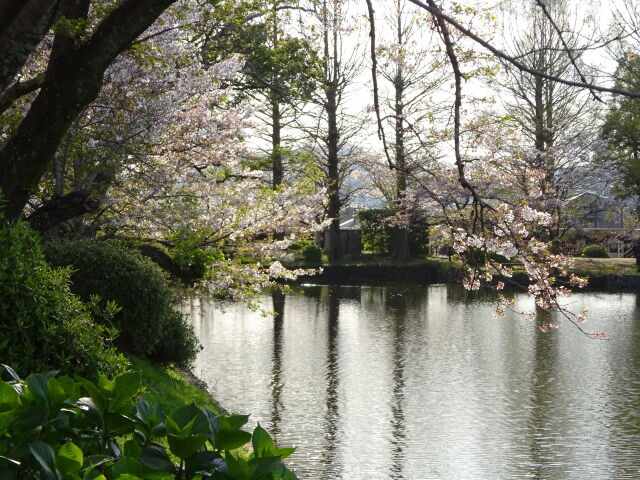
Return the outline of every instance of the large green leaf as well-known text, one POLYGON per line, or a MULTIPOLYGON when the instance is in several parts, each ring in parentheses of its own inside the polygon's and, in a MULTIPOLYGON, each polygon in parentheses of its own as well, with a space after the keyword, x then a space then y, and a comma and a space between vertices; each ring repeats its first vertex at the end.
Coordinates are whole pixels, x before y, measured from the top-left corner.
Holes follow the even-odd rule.
POLYGON ((12 425, 12 431, 19 433, 29 432, 43 425, 46 421, 46 414, 42 409, 35 407, 31 407, 20 411, 16 419, 12 425))
POLYGON ((111 404, 112 411, 116 411, 128 414, 130 410, 130 400, 140 391, 141 385, 141 381, 140 376, 136 373, 126 373, 116 378, 113 393, 113 398, 111 404), (125 411, 120 411, 124 409, 125 411))
POLYGON ((11 384, 7 383, 3 381, 0 381, 0 412, 6 412, 4 411, 12 410, 18 406, 20 402, 18 394, 11 384))
POLYGON ((33 443, 28 445, 29 450, 34 458, 40 469, 41 477, 46 480, 63 480, 56 468, 56 459, 55 454, 51 446, 45 443, 39 442, 37 443, 33 443))
POLYGON ((51 406, 58 406, 65 402, 69 397, 62 384, 55 378, 49 378, 47 385, 47 391, 49 402, 51 406))
POLYGON ((187 458, 185 462, 185 466, 188 476, 190 476, 197 472, 210 472, 216 468, 223 461, 221 456, 217 452, 209 451, 202 452, 199 452, 187 458))
POLYGON ((86 418, 90 421, 92 425, 101 429, 104 429, 104 419, 103 414, 100 407, 94 402, 93 398, 87 397, 83 397, 77 400, 75 405, 82 410, 85 414, 86 418))
POLYGON ((0 437, 6 433, 16 416, 15 412, 10 411, 0 413, 0 437))
POLYGON ((236 480, 250 480, 256 468, 256 466, 249 465, 247 461, 228 452, 225 456, 226 464, 222 470, 236 480))
POLYGON ((79 447, 70 441, 60 447, 56 456, 56 465, 58 469, 63 476, 71 475, 81 469, 83 465, 83 454, 79 447))
POLYGON ((214 444, 217 449, 222 450, 232 450, 240 447, 251 441, 251 433, 239 430, 234 430, 220 429, 214 436, 214 444))
POLYGON ((270 457, 275 456, 275 452, 276 448, 275 444, 273 440, 267 432, 259 424, 254 430, 252 437, 252 443, 255 457, 259 458, 262 457, 270 457))
POLYGON ((44 410, 48 411, 51 404, 48 389, 49 378, 43 375, 37 374, 27 377, 27 386, 37 405, 44 410))
POLYGON ((189 433, 181 435, 168 434, 167 439, 171 452, 181 459, 185 459, 198 451, 202 445, 204 445, 207 440, 207 434, 194 434, 189 433))
POLYGON ((247 423, 249 419, 249 415, 244 415, 234 414, 229 416, 221 416, 219 419, 221 429, 239 429, 247 423))
POLYGON ((285 468, 279 457, 264 457, 262 458, 254 458, 248 461, 248 464, 255 469, 252 476, 252 480, 265 480, 274 478, 281 478, 283 472, 285 468))
POLYGON ((175 473, 175 467, 164 448, 159 446, 153 445, 145 448, 140 456, 140 462, 153 470, 170 473, 175 473))

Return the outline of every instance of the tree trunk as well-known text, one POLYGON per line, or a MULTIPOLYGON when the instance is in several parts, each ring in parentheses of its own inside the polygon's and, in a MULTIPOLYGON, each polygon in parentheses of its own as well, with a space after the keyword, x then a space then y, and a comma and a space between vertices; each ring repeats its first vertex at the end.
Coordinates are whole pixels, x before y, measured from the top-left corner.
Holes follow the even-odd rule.
POLYGON ((17 75, 29 56, 44 37, 56 17, 57 6, 58 2, 50 0, 0 0, 0 95, 17 75))
POLYGON ((281 121, 280 102, 276 95, 272 93, 271 97, 272 115, 272 151, 271 155, 272 163, 272 186, 274 189, 283 183, 284 172, 283 167, 281 144, 281 121))
MULTIPOLYGON (((129 46, 174 0, 125 0, 105 18, 88 41, 77 47, 74 40, 63 34, 56 35, 44 83, 26 116, 15 133, 0 152, 0 184, 6 203, 3 211, 8 219, 18 219, 31 193, 51 163, 61 141, 73 122, 88 104, 96 98, 101 88, 103 74, 119 53, 129 46)), ((85 0, 67 4, 70 13, 60 12, 68 18, 86 18, 90 1, 85 0)))
POLYGON ((341 202, 339 192, 339 135, 337 125, 337 118, 336 95, 335 86, 332 85, 327 88, 327 98, 326 111, 328 119, 328 135, 327 139, 328 163, 327 179, 328 183, 328 215, 332 220, 326 238, 326 248, 329 261, 332 262, 342 258, 342 253, 340 233, 340 221, 339 216, 341 208, 341 202))

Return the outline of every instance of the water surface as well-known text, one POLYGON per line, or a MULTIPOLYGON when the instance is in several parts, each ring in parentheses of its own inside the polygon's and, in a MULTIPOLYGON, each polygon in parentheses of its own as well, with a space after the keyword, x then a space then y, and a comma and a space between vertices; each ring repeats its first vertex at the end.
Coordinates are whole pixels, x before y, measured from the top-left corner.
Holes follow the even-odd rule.
MULTIPOLYGON (((262 308, 280 313, 273 319, 239 304, 219 304, 195 298, 186 308, 203 347, 194 371, 209 384, 212 394, 230 410, 246 413, 270 431, 281 445, 299 448, 287 462, 302 479, 506 479, 517 478, 574 479, 640 478, 640 318, 637 294, 579 294, 572 297, 572 309, 590 308, 587 327, 608 331, 610 340, 594 341, 567 324, 547 334, 540 333, 532 320, 512 315, 496 319, 491 297, 469 299, 465 292, 451 285, 372 287, 309 286, 287 296, 277 293, 259 298, 262 308)), ((532 307, 530 299, 518 297, 520 306, 532 307)))

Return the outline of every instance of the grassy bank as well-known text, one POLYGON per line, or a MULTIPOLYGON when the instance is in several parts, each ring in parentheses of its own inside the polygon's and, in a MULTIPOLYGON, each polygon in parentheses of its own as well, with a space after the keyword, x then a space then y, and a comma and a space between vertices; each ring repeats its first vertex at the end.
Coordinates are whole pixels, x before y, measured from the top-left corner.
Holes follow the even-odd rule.
POLYGON ((206 408, 217 414, 223 413, 220 405, 207 392, 193 384, 193 380, 188 378, 189 374, 183 373, 171 367, 160 367, 148 361, 133 356, 129 358, 131 364, 131 370, 141 376, 142 384, 147 387, 143 397, 151 403, 160 404, 170 407, 176 407, 193 403, 202 408, 206 408))

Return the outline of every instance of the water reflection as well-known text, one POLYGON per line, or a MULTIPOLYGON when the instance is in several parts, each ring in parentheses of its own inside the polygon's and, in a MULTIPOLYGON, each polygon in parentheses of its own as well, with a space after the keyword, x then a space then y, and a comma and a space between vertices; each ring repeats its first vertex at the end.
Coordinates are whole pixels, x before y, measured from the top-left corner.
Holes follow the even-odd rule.
POLYGON ((280 431, 279 425, 281 418, 281 411, 284 407, 282 400, 282 393, 284 386, 282 376, 282 359, 283 337, 285 306, 285 294, 279 289, 274 289, 271 294, 273 311, 273 350, 272 363, 271 386, 271 398, 272 402, 271 409, 271 413, 270 432, 277 441, 280 431))
MULTIPOLYGON (((574 308, 590 308, 589 328, 608 330, 612 339, 602 342, 591 340, 569 326, 542 335, 531 320, 511 316, 494 318, 492 298, 468 297, 465 291, 444 285, 408 287, 307 287, 292 295, 275 291, 261 299, 263 309, 277 312, 274 318, 263 316, 240 305, 221 305, 196 300, 184 306, 205 349, 197 360, 196 372, 208 382, 215 396, 229 409, 252 413, 252 421, 268 425, 280 444, 299 446, 289 462, 304 479, 376 479, 543 478, 547 479, 616 478, 640 478, 640 318, 637 295, 577 294, 574 308)), ((523 309, 534 307, 526 297, 516 298, 523 309)))
POLYGON ((340 296, 337 287, 331 285, 328 289, 327 308, 327 337, 325 374, 326 382, 326 392, 325 401, 326 409, 324 419, 324 439, 322 453, 323 474, 322 478, 335 478, 339 473, 337 450, 339 439, 339 422, 340 418, 339 407, 339 310, 340 296))

